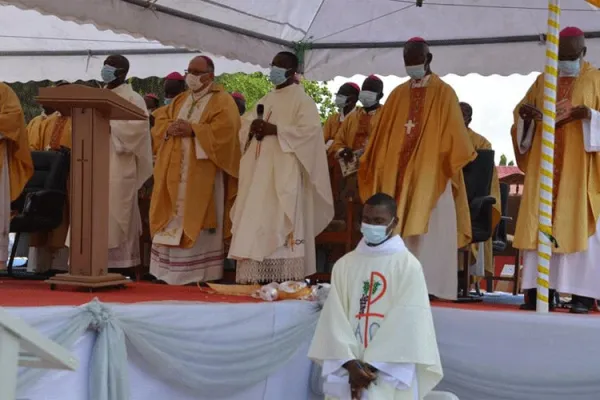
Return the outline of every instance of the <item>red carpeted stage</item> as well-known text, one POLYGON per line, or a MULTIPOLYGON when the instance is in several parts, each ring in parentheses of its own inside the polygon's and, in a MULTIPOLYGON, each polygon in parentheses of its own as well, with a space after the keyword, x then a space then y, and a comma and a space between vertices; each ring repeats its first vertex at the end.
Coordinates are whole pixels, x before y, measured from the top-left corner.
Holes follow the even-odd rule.
MULTIPOLYGON (((30 281, 11 279, 1 279, 0 284, 0 306, 9 307, 34 307, 84 304, 96 298, 103 302, 128 304, 146 302, 173 301, 224 303, 262 302, 249 296, 241 296, 223 295, 215 293, 208 288, 196 286, 172 286, 161 284, 131 282, 125 289, 111 289, 88 292, 84 290, 66 287, 60 287, 54 290, 50 290, 49 285, 40 281, 30 281)), ((519 310, 518 304, 486 303, 459 304, 443 301, 434 301, 431 306, 436 307, 478 311, 509 311, 521 313, 532 313, 519 310)), ((567 313, 567 309, 559 309, 557 313, 567 313)), ((589 314, 589 316, 600 316, 599 312, 589 314)))

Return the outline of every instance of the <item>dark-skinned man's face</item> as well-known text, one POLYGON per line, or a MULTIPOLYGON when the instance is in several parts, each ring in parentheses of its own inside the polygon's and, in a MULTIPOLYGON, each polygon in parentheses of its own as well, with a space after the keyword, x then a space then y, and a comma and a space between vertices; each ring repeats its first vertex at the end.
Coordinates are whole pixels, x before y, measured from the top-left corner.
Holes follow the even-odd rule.
POLYGON ((403 57, 404 57, 405 66, 429 65, 431 61, 432 57, 429 52, 429 48, 427 44, 420 42, 408 42, 404 47, 403 57))
POLYGON ((386 206, 382 205, 373 205, 365 204, 363 208, 362 217, 362 222, 370 225, 374 225, 389 226, 388 231, 389 232, 393 231, 397 224, 395 220, 396 216, 391 214, 386 206))
POLYGON ((460 105, 463 116, 464 121, 466 126, 468 127, 472 119, 472 109, 470 105, 466 103, 460 103, 460 105))

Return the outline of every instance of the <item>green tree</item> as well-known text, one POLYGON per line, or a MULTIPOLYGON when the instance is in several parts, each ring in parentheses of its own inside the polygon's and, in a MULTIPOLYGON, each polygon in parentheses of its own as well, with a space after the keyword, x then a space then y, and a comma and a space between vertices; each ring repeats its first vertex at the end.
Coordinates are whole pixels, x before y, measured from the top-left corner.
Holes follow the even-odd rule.
MULTIPOLYGON (((246 74, 241 73, 224 74, 217 77, 216 81, 221 84, 230 92, 237 91, 243 93, 246 99, 246 108, 251 109, 257 101, 269 92, 273 86, 265 75, 261 73, 246 74)), ((41 108, 35 101, 39 88, 49 86, 52 82, 44 81, 40 82, 14 83, 10 85, 20 98, 27 122, 41 112, 41 108)), ((319 109, 322 123, 333 113, 337 111, 326 82, 309 81, 304 80, 302 84, 307 94, 312 97, 319 109)), ((143 95, 153 93, 162 98, 163 94, 163 79, 154 77, 143 79, 133 78, 129 80, 134 90, 143 95)), ((80 84, 91 84, 94 82, 76 82, 80 84)))
MULTIPOLYGON (((259 72, 251 74, 238 73, 232 74, 224 74, 217 77, 216 81, 224 86, 230 92, 236 91, 242 93, 246 99, 246 109, 252 109, 258 100, 267 94, 273 87, 267 76, 259 72)), ((306 93, 313 99, 318 106, 322 123, 333 113, 337 111, 326 82, 322 82, 303 80, 302 84, 306 93)))
POLYGON ((324 123, 329 116, 338 111, 333 101, 332 94, 327 86, 327 82, 310 81, 304 80, 302 83, 306 92, 315 102, 318 106, 322 123, 324 123))
POLYGON ((512 161, 509 161, 507 165, 510 166, 514 166, 514 164, 515 166, 514 161, 510 160, 512 161))
POLYGON ((507 158, 505 154, 502 154, 500 157, 499 166, 506 166, 507 164, 507 158))

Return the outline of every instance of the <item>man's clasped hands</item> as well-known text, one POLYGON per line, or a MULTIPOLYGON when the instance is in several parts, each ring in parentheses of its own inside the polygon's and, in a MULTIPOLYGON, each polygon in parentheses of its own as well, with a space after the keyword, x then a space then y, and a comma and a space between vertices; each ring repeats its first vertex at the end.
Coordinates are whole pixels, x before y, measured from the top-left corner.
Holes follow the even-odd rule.
POLYGON ((178 119, 172 123, 168 128, 166 134, 166 139, 173 137, 190 137, 194 136, 194 132, 192 127, 190 123, 184 120, 178 119))
POLYGON ((349 372, 349 382, 351 389, 352 400, 360 400, 362 391, 368 389, 371 384, 377 379, 377 370, 370 365, 359 360, 353 360, 344 364, 344 368, 349 372))
MULTIPOLYGON (((591 111, 588 107, 584 106, 570 107, 570 105, 562 105, 560 101, 557 105, 557 110, 556 125, 560 126, 573 121, 580 120, 591 120, 591 111)), ((543 120, 543 112, 535 107, 534 105, 524 104, 519 109, 519 116, 525 121, 534 121, 538 122, 543 120)))

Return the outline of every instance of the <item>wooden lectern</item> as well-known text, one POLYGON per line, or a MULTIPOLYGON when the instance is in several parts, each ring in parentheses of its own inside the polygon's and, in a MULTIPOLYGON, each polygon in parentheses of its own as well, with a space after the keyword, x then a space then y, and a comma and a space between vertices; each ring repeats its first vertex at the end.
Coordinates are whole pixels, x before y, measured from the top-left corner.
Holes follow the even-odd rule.
POLYGON ((52 88, 40 88, 39 95, 36 99, 38 103, 58 111, 63 115, 72 117, 72 142, 70 180, 70 258, 69 273, 56 275, 45 282, 53 285, 66 285, 93 288, 124 285, 129 282, 123 275, 107 272, 108 260, 109 178, 110 120, 144 120, 148 118, 141 109, 109 90, 93 88, 81 85, 66 85, 52 88))

